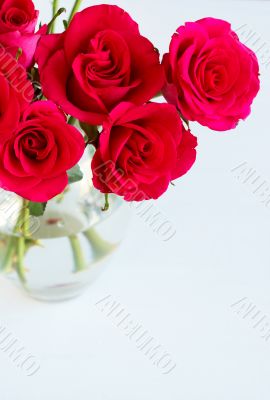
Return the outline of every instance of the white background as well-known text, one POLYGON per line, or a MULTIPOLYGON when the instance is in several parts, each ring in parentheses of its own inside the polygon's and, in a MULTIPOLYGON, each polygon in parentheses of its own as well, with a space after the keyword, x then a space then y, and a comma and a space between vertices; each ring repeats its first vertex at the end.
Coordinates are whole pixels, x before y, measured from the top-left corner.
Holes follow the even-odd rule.
MULTIPOLYGON (((263 340, 259 331, 252 328, 250 321, 237 315, 231 305, 245 296, 270 318, 270 296, 269 292, 270 270, 270 212, 252 192, 253 188, 238 181, 232 169, 244 161, 270 184, 269 148, 270 144, 269 113, 270 68, 261 66, 262 88, 254 104, 252 115, 234 131, 223 133, 213 132, 194 123, 190 126, 199 139, 198 159, 194 168, 158 201, 157 206, 172 223, 177 231, 174 239, 163 243, 140 218, 134 215, 130 229, 125 241, 107 270, 82 297, 69 302, 58 304, 44 304, 30 299, 2 279, 0 283, 0 319, 40 361, 41 369, 34 377, 27 377, 11 363, 4 353, 0 352, 0 400, 72 400, 76 399, 109 400, 270 400, 270 341, 263 340), (95 307, 95 302, 110 294, 170 353, 177 366, 171 374, 163 375, 109 319, 95 307)), ((270 3, 266 1, 191 2, 176 0, 124 0, 114 2, 125 8, 140 25, 141 32, 152 40, 162 53, 167 50, 170 37, 177 27, 188 20, 194 20, 207 16, 214 16, 229 20, 235 29, 246 23, 270 48, 270 3)), ((36 6, 40 9, 43 22, 49 19, 50 1, 36 0, 36 6)), ((62 6, 71 6, 72 0, 62 0, 62 6)), ((84 0, 86 6, 94 3, 84 0)))

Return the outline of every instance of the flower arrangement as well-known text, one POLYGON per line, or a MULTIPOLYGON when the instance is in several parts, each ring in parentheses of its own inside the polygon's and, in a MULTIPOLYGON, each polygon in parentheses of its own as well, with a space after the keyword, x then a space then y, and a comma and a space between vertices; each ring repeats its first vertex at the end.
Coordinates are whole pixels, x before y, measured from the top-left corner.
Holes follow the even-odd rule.
MULTIPOLYGON (((78 13, 82 0, 76 0, 68 20, 63 20, 63 32, 59 34, 54 33, 56 19, 64 13, 57 0, 53 1, 53 17, 51 22, 36 29, 39 12, 35 8, 32 0, 0 0, 0 84, 1 88, 0 109, 0 186, 4 189, 15 193, 23 198, 22 215, 40 216, 45 212, 47 202, 64 192, 69 185, 83 178, 78 164, 87 148, 91 147, 95 151, 91 165, 94 187, 105 195, 104 211, 109 208, 109 195, 113 193, 127 201, 140 201, 159 198, 168 188, 171 182, 187 173, 195 162, 196 156, 197 140, 190 130, 189 121, 195 121, 214 130, 223 131, 235 128, 240 119, 245 119, 250 113, 251 104, 259 89, 259 69, 256 55, 240 41, 228 22, 213 18, 206 18, 180 26, 172 37, 168 53, 160 60, 160 53, 149 40, 141 35, 137 24, 123 9, 113 5, 100 5, 89 7, 78 13), (164 95, 164 102, 155 102, 155 96, 164 95)), ((9 243, 5 263, 10 260, 11 249, 16 248, 17 258, 22 259, 27 248, 26 243, 29 238, 28 226, 25 222, 22 235, 9 243)))

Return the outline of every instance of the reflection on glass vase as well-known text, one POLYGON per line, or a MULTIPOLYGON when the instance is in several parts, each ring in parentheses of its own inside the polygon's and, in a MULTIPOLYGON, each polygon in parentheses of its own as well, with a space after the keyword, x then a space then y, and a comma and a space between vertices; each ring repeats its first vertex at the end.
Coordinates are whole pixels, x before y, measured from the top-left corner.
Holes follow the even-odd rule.
POLYGON ((47 301, 60 301, 77 296, 96 278, 108 263, 110 257, 115 251, 125 235, 129 220, 130 208, 118 197, 111 195, 109 211, 101 211, 104 204, 104 196, 92 187, 88 159, 80 166, 84 173, 84 177, 82 181, 69 185, 64 193, 49 201, 42 217, 29 217, 27 208, 23 199, 12 193, 2 190, 0 198, 0 264, 1 272, 24 288, 31 296, 37 299, 47 301))

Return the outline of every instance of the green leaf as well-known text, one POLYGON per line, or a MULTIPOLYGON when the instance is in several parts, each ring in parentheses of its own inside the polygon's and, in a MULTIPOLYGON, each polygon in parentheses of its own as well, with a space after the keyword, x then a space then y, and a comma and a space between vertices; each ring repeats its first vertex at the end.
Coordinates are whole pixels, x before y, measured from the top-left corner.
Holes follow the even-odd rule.
POLYGON ((66 30, 68 27, 68 21, 67 20, 63 20, 64 29, 66 30))
POLYGON ((68 120, 68 124, 72 125, 73 126, 74 126, 77 120, 75 117, 71 116, 70 116, 68 120))
POLYGON ((45 211, 47 204, 47 202, 43 203, 35 202, 30 201, 29 204, 29 209, 30 215, 38 217, 43 215, 45 211))
POLYGON ((83 178, 83 174, 79 166, 80 165, 75 165, 73 168, 67 171, 68 177, 68 182, 69 184, 74 183, 79 181, 83 178))
POLYGON ((80 126, 83 130, 87 136, 87 139, 88 143, 91 143, 96 141, 99 135, 99 132, 97 126, 92 126, 86 123, 84 123, 80 121, 80 126))

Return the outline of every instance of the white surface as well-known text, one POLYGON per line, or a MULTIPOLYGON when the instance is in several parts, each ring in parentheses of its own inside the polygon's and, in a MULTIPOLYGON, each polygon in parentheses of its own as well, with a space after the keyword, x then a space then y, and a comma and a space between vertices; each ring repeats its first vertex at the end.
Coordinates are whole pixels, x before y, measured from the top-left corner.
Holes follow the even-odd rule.
MULTIPOLYGON (((270 269, 270 210, 261 205, 248 186, 238 182, 230 170, 245 161, 270 183, 269 148, 270 144, 269 107, 270 69, 261 68, 262 89, 254 105, 252 115, 233 132, 216 133, 192 123, 192 131, 199 137, 198 160, 193 170, 163 197, 157 205, 173 224, 178 232, 171 241, 163 243, 139 217, 134 216, 131 228, 125 242, 105 274, 78 300, 61 304, 45 304, 33 301, 19 292, 4 280, 0 280, 0 319, 40 361, 41 369, 34 377, 27 377, 0 352, 0 400, 72 400, 76 399, 111 400, 270 400, 270 343, 261 339, 259 333, 233 312, 230 305, 246 296, 270 318, 270 296, 269 291, 270 269), (169 351, 177 366, 171 374, 163 375, 150 363, 109 319, 95 307, 95 302, 110 294, 169 351)), ((186 20, 193 20, 206 16, 215 16, 230 20, 235 28, 245 24, 250 26, 270 45, 270 30, 269 25, 270 5, 268 1, 189 2, 177 0, 124 0, 114 2, 126 8, 140 24, 142 33, 149 37, 161 51, 166 50, 172 32, 186 20)), ((41 8, 44 22, 49 2, 36 1, 37 8, 41 8)), ((85 0, 85 6, 95 3, 85 0)), ((62 0, 63 5, 73 2, 62 0)))

